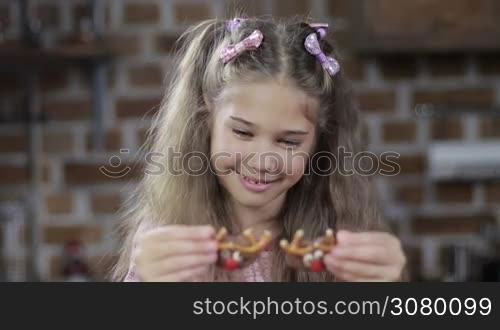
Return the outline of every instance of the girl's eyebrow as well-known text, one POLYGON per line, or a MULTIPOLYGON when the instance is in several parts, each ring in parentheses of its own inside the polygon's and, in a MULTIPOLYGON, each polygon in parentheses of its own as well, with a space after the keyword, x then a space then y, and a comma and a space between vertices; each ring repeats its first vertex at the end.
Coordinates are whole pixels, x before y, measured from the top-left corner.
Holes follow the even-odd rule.
POLYGON ((307 135, 308 133, 307 131, 297 130, 288 130, 284 132, 284 134, 288 134, 303 135, 307 135))
POLYGON ((236 121, 241 122, 249 126, 254 126, 256 125, 242 118, 233 116, 230 116, 231 119, 236 121))
MULTIPOLYGON (((283 134, 288 135, 306 135, 310 132, 299 130, 287 130, 283 132, 283 134)), ((251 127, 254 127, 255 125, 255 124, 244 119, 239 117, 231 116, 230 117, 231 119, 235 121, 241 122, 251 127)))

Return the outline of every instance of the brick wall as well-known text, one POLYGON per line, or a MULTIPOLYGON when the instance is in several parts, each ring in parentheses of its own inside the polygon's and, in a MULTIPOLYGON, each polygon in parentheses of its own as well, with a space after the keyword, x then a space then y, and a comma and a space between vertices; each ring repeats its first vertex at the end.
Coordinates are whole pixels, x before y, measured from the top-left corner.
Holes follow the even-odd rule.
MULTIPOLYGON (((497 55, 372 56, 368 57, 355 56, 349 49, 348 0, 268 1, 246 2, 247 12, 251 15, 273 14, 280 16, 309 13, 319 21, 326 21, 332 24, 331 32, 344 48, 345 69, 352 78, 357 99, 364 114, 370 150, 375 152, 396 151, 400 153, 401 174, 393 177, 380 177, 376 180, 386 215, 402 238, 415 275, 428 279, 439 277, 443 273, 442 250, 447 243, 458 242, 486 250, 484 240, 478 235, 482 224, 493 223, 500 204, 500 182, 470 183, 453 182, 438 184, 428 180, 426 153, 430 144, 437 141, 457 141, 500 140, 500 119, 475 113, 434 117, 418 117, 415 112, 415 105, 443 100, 449 105, 500 106, 500 61, 497 55)), ((116 36, 124 53, 114 60, 109 69, 109 93, 105 96, 108 109, 105 118, 107 140, 104 152, 94 152, 90 145, 90 77, 84 69, 72 66, 58 66, 42 69, 41 74, 42 109, 51 119, 43 126, 43 174, 41 270, 44 280, 56 279, 60 263, 61 243, 77 236, 86 242, 88 254, 97 274, 102 274, 109 260, 101 258, 106 252, 115 248, 112 231, 118 220, 115 213, 126 196, 139 171, 133 171, 122 180, 108 180, 97 170, 122 149, 129 149, 132 155, 143 142, 144 134, 165 88, 164 82, 171 68, 171 49, 176 37, 189 25, 199 20, 216 16, 220 17, 237 6, 237 1, 205 1, 115 0, 107 2, 106 17, 108 31, 116 36)), ((21 198, 28 179, 23 151, 27 142, 21 125, 3 125, 0 130, 0 202, 21 198)), ((35 0, 35 14, 51 37, 56 39, 81 26, 89 11, 84 1, 35 0)), ((22 104, 22 82, 16 74, 2 73, 0 77, 0 112, 19 111, 22 104)), ((3 0, 0 4, 0 40, 16 38, 19 34, 16 2, 3 0)), ((22 258, 22 249, 12 249, 11 263, 22 258)))

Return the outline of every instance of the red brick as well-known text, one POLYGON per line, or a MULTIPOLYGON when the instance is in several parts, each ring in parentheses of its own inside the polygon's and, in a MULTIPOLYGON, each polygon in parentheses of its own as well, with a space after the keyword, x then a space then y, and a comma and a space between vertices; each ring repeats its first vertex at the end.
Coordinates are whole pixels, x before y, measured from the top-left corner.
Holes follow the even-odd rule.
POLYGON ((194 23, 211 18, 213 15, 212 7, 209 3, 203 2, 190 3, 186 2, 186 3, 177 2, 174 7, 175 17, 177 22, 186 23, 194 23))
POLYGON ((395 197, 396 201, 409 204, 422 204, 424 197, 424 190, 422 186, 418 184, 412 185, 404 185, 396 188, 395 197))
POLYGON ((25 134, 0 134, 0 153, 14 153, 25 152, 27 145, 26 141, 27 141, 25 134))
POLYGON ((312 11, 312 2, 309 0, 273 0, 273 11, 274 15, 279 16, 289 16, 287 17, 298 15, 304 16, 308 16, 312 11))
POLYGON ((49 153, 71 153, 73 146, 73 137, 71 133, 65 132, 45 132, 42 139, 43 151, 49 153))
POLYGON ((101 194, 97 195, 98 194, 91 196, 91 204, 93 213, 97 214, 102 213, 116 213, 120 207, 122 202, 121 198, 119 194, 115 194, 107 195, 101 194))
POLYGON ((178 34, 164 33, 159 35, 156 38, 156 48, 158 52, 165 53, 170 53, 174 52, 176 47, 178 46, 176 43, 179 37, 179 35, 178 34))
POLYGON ((146 115, 153 115, 159 108, 160 102, 161 102, 160 98, 148 98, 146 99, 120 99, 117 101, 116 108, 117 117, 119 118, 142 117, 146 115))
POLYGON ((81 185, 104 184, 109 184, 128 181, 137 177, 141 173, 140 169, 133 165, 127 164, 123 161, 117 165, 111 157, 112 166, 107 162, 95 164, 81 163, 67 163, 64 167, 64 171, 66 183, 70 185, 81 185))
POLYGON ((468 203, 472 202, 473 187, 471 183, 440 183, 436 185, 436 189, 437 197, 438 201, 442 203, 468 203))
POLYGON ((495 221, 495 217, 490 214, 477 214, 475 215, 451 215, 438 217, 426 216, 416 216, 413 220, 413 232, 416 234, 434 235, 447 234, 479 234, 484 224, 493 224, 495 221))
POLYGON ((361 111, 371 112, 382 111, 393 111, 395 107, 395 95, 394 91, 389 90, 385 91, 368 91, 358 92, 356 97, 359 103, 361 111))
MULTIPOLYGON (((120 129, 116 128, 114 129, 109 129, 105 134, 105 143, 104 147, 106 151, 115 151, 119 150, 122 146, 122 138, 120 129)), ((86 146, 87 144, 87 150, 91 151, 93 147, 92 132, 89 132, 87 135, 86 146)))
POLYGON ((420 90, 414 93, 414 100, 415 104, 431 103, 432 104, 451 107, 457 107, 461 108, 468 107, 476 108, 481 107, 492 107, 495 101, 495 94, 493 89, 487 88, 464 88, 460 89, 446 90, 440 91, 420 90))
POLYGON ((416 136, 416 124, 413 120, 409 122, 388 122, 383 125, 383 138, 385 142, 411 142, 415 140, 416 136))
POLYGON ((408 79, 412 79, 416 78, 417 71, 417 67, 416 58, 412 56, 392 55, 385 55, 377 58, 377 61, 380 67, 380 70, 384 78, 390 80, 408 79))
POLYGON ((500 137, 500 118, 498 117, 490 117, 482 119, 481 124, 481 128, 480 133, 482 137, 487 138, 496 138, 500 137))
POLYGON ((458 118, 440 118, 432 121, 431 134, 432 139, 437 140, 462 139, 463 135, 463 130, 462 126, 461 119, 457 117, 458 118))
POLYGON ((429 68, 431 75, 436 77, 445 76, 460 76, 465 75, 465 62, 466 60, 464 55, 455 55, 448 54, 444 55, 434 55, 430 56, 428 60, 429 68))
POLYGON ((500 182, 496 181, 497 182, 490 182, 486 184, 486 197, 488 202, 491 203, 500 203, 500 182))
POLYGON ((20 184, 28 182, 29 176, 28 170, 25 166, 7 165, 0 165, 0 185, 9 184, 20 184))
POLYGON ((163 82, 163 77, 162 70, 160 66, 150 64, 152 65, 145 65, 132 67, 129 71, 129 82, 132 87, 160 87, 163 82))
POLYGON ((101 227, 100 229, 98 226, 82 225, 67 225, 63 226, 55 225, 48 225, 43 227, 43 232, 44 242, 50 244, 64 244, 68 241, 73 240, 79 240, 85 243, 95 243, 101 241, 102 237, 101 227))
POLYGON ((129 3, 125 5, 124 14, 124 19, 126 23, 131 24, 136 23, 140 23, 153 24, 158 22, 160 17, 160 10, 156 4, 150 3, 129 3))
POLYGON ((50 195, 46 197, 46 206, 48 214, 58 214, 71 213, 73 208, 73 202, 72 198, 70 194, 66 193, 67 194, 56 194, 50 195))
POLYGON ((414 174, 424 174, 427 164, 425 156, 420 154, 414 155, 402 155, 398 158, 391 156, 387 161, 386 157, 382 157, 380 167, 380 171, 383 171, 385 175, 414 174), (390 160, 390 167, 383 164, 388 164, 390 160), (392 169, 397 166, 396 171, 392 169))
POLYGON ((42 105, 42 110, 47 116, 49 120, 83 120, 90 119, 91 105, 89 100, 83 100, 81 101, 60 101, 49 103, 42 105))
POLYGON ((107 41, 110 47, 118 52, 122 56, 131 56, 136 55, 141 52, 142 46, 142 40, 136 35, 115 35, 107 41))

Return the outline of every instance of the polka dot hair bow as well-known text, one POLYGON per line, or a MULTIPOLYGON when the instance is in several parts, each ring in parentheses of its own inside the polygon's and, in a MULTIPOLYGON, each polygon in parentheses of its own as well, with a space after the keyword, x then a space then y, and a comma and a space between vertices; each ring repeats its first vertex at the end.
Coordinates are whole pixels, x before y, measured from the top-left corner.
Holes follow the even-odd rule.
POLYGON ((250 35, 241 41, 235 44, 231 44, 223 48, 222 53, 221 51, 220 57, 225 65, 226 64, 246 51, 256 49, 261 45, 263 38, 263 33, 259 30, 254 30, 250 35))
POLYGON ((304 45, 306 49, 311 55, 315 56, 322 66, 332 77, 336 75, 340 71, 340 66, 337 60, 336 61, 333 57, 325 55, 320 46, 317 33, 319 34, 321 39, 326 35, 328 24, 319 23, 317 24, 310 24, 311 27, 317 31, 308 35, 305 40, 304 45))

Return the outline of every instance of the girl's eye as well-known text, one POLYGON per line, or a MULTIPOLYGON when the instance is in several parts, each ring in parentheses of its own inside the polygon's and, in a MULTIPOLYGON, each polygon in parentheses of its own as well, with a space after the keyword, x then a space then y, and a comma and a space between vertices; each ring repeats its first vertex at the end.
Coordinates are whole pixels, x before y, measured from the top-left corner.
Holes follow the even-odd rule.
POLYGON ((237 129, 233 129, 233 133, 237 135, 238 136, 248 138, 248 137, 252 137, 252 134, 249 132, 243 130, 237 129))
POLYGON ((300 145, 300 142, 291 140, 281 140, 280 143, 284 144, 284 145, 292 147, 296 147, 300 145))

